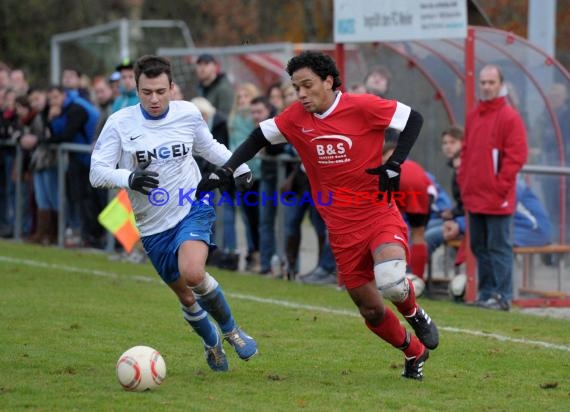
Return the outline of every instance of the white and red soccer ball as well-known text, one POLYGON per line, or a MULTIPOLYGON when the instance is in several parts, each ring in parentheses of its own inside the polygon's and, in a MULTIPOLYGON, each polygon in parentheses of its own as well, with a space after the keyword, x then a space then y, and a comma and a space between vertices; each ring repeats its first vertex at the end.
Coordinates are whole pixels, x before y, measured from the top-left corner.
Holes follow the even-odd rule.
POLYGON ((124 389, 130 391, 143 391, 154 388, 161 384, 166 376, 166 366, 163 358, 157 350, 147 346, 136 346, 129 349, 121 355, 116 365, 116 371, 119 382, 124 389))

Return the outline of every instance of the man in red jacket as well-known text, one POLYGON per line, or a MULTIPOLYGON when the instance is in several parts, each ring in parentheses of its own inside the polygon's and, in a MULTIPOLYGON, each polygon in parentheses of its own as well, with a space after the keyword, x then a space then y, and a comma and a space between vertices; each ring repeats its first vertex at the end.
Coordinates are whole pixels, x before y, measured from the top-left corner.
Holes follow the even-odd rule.
POLYGON ((513 286, 512 274, 513 268, 512 237, 511 226, 516 204, 516 175, 527 160, 528 148, 525 127, 522 119, 515 109, 508 104, 501 71, 497 66, 487 65, 481 71, 479 77, 481 101, 467 116, 464 142, 458 179, 465 209, 469 214, 469 227, 471 250, 477 259, 478 267, 478 285, 479 293, 477 305, 491 309, 502 310, 509 310, 513 286))

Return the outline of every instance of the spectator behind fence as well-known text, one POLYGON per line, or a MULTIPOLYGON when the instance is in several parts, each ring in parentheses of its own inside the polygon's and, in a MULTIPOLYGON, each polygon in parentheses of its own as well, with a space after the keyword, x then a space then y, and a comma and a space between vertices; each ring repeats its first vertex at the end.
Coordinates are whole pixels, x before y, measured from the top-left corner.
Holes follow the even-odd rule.
POLYGON ((112 109, 113 113, 123 108, 137 104, 140 101, 137 94, 136 85, 133 65, 128 58, 116 67, 116 71, 120 73, 120 95, 114 100, 112 109))
POLYGON ((90 93, 88 88, 82 87, 81 83, 82 81, 82 73, 78 70, 74 68, 65 68, 62 72, 61 83, 68 95, 73 96, 76 94, 88 101, 91 101, 90 93))
POLYGON ((326 204, 317 202, 318 208, 327 224, 331 243, 337 261, 339 277, 372 333, 403 352, 405 356, 402 377, 419 380, 423 379, 423 368, 429 356, 429 348, 435 349, 440 341, 437 327, 423 309, 417 305, 412 282, 406 278, 407 229, 397 208, 390 202, 376 202, 378 192, 398 192, 400 168, 416 140, 423 122, 421 114, 400 102, 382 99, 368 94, 358 95, 344 94, 339 89, 341 85, 339 71, 331 57, 320 52, 306 51, 288 61, 287 70, 296 88, 299 101, 274 118, 262 122, 224 165, 215 172, 202 178, 198 190, 209 191, 229 181, 234 170, 265 146, 290 142, 296 149, 307 170, 314 200, 320 194, 331 200, 326 204), (390 124, 401 132, 393 157, 380 166, 384 131, 390 124), (392 301, 415 331, 415 335, 409 333, 392 310, 384 303, 384 299, 392 301), (361 202, 350 196, 352 190, 369 196, 361 202))
MULTIPOLYGON (((382 98, 388 98, 388 92, 392 75, 388 69, 388 68, 382 65, 378 65, 369 70, 364 79, 364 84, 366 92, 382 98)), ((385 142, 395 142, 398 137, 397 131, 392 128, 388 128, 385 132, 385 142)))
POLYGON ((280 112, 286 107, 285 105, 281 82, 276 82, 268 87, 266 95, 269 101, 276 110, 278 114, 280 112))
POLYGON ((196 61, 196 72, 199 83, 198 86, 198 95, 207 98, 217 110, 227 118, 229 117, 234 97, 234 91, 231 83, 226 74, 222 72, 219 64, 212 54, 201 54, 196 61))
MULTIPOLYGON (((14 235, 15 213, 15 185, 13 179, 13 171, 15 156, 15 151, 13 147, 0 147, 0 235, 5 238, 9 238, 14 235)), ((10 88, 0 92, 2 99, 0 126, 0 140, 7 142, 12 142, 12 136, 17 127, 17 116, 15 106, 15 100, 17 95, 14 89, 10 88)))
MULTIPOLYGON (((251 101, 261 93, 253 83, 242 83, 237 85, 229 120, 229 128, 230 136, 229 147, 231 151, 235 150, 248 136, 255 127, 251 114, 251 101)), ((245 261, 245 271, 256 272, 260 271, 259 264, 259 205, 247 201, 239 206, 245 230, 247 253, 245 261)), ((224 249, 236 249, 237 243, 235 216, 237 208, 233 205, 223 203, 224 249)), ((250 191, 256 193, 259 189, 259 180, 261 176, 260 167, 261 159, 253 158, 247 163, 253 174, 253 182, 250 191)))
POLYGON ((464 211, 457 179, 457 172, 460 162, 460 156, 464 135, 463 128, 457 125, 452 125, 444 130, 441 135, 441 147, 448 166, 453 169, 451 180, 452 195, 455 203, 453 207, 441 208, 437 216, 433 216, 428 223, 428 227, 426 231, 425 237, 428 248, 428 255, 431 256, 436 249, 446 241, 454 239, 463 233, 464 223, 464 211))
MULTIPOLYGON (((99 117, 99 113, 93 105, 78 96, 74 97, 68 96, 62 86, 52 86, 48 91, 49 103, 49 118, 51 134, 51 142, 58 143, 70 142, 91 147, 94 137, 95 130, 99 117)), ((89 183, 90 153, 75 153, 71 152, 69 156, 69 164, 67 174, 67 190, 69 194, 70 207, 76 206, 78 211, 80 232, 82 241, 86 246, 100 247, 104 231, 97 221, 98 216, 102 209, 95 197, 96 193, 89 183)))
POLYGON ((111 86, 113 93, 113 101, 117 99, 121 94, 121 73, 118 71, 114 71, 108 78, 109 85, 111 86))
MULTIPOLYGON (((282 154, 285 148, 285 143, 267 148, 262 152, 265 159, 262 158, 260 168, 259 201, 260 199, 259 216, 260 262, 260 274, 266 275, 272 273, 272 266, 271 261, 276 252, 276 218, 279 196, 277 182, 278 165, 275 160, 277 155, 282 154)), ((276 110, 265 96, 258 96, 251 101, 250 108, 253 121, 257 125, 263 121, 276 115, 276 110)), ((282 276, 281 272, 272 274, 276 276, 282 276)), ((278 255, 276 259, 282 259, 278 255)))
POLYGON ((94 136, 96 141, 103 127, 109 116, 113 113, 113 108, 112 110, 114 100, 112 88, 107 79, 102 76, 94 78, 93 85, 93 89, 95 97, 95 101, 100 114, 96 127, 94 136))
POLYGON ((506 101, 503 75, 499 67, 494 65, 485 65, 479 74, 479 81, 481 100, 467 116, 465 134, 458 177, 463 202, 469 218, 470 247, 477 260, 478 270, 478 287, 479 293, 477 305, 486 308, 498 310, 509 310, 513 294, 512 218, 516 207, 516 176, 526 161, 528 150, 525 126, 521 117, 506 101))
POLYGON ((46 244, 55 244, 57 240, 57 227, 59 204, 59 199, 57 173, 57 155, 55 147, 49 143, 51 136, 48 121, 48 108, 46 91, 40 88, 31 88, 27 96, 29 103, 35 114, 30 123, 29 129, 25 131, 20 140, 21 147, 26 150, 31 150, 30 169, 32 175, 35 201, 37 206, 35 232, 27 239, 33 243, 46 244))
POLYGON ((30 104, 27 95, 16 96, 15 105, 18 120, 16 128, 13 133, 12 139, 22 148, 22 161, 20 169, 20 176, 18 182, 18 171, 14 167, 12 178, 16 184, 20 184, 21 190, 20 195, 21 225, 22 234, 26 239, 35 229, 35 224, 36 206, 33 194, 33 188, 32 175, 30 167, 31 150, 24 148, 20 143, 21 138, 25 135, 30 133, 32 129, 37 130, 38 124, 34 121, 36 117, 36 113, 30 104))
POLYGON ((29 87, 28 78, 25 70, 20 68, 15 68, 10 73, 10 86, 17 96, 22 95, 26 95, 28 91, 29 87))
POLYGON ((283 96, 284 106, 287 107, 296 102, 297 100, 297 94, 295 89, 291 82, 287 82, 282 85, 282 92, 283 96))

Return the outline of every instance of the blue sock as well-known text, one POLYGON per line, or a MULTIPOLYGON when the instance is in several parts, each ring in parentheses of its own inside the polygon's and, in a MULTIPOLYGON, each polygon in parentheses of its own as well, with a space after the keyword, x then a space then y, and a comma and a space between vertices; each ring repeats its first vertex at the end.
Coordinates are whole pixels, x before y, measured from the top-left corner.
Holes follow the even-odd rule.
POLYGON ((236 327, 235 322, 228 304, 222 291, 220 286, 218 286, 212 291, 202 296, 198 299, 198 303, 214 318, 219 325, 223 333, 227 333, 231 331, 236 327))
POLYGON ((184 318, 193 329, 202 339, 207 346, 215 346, 218 342, 218 334, 215 326, 208 317, 208 313, 203 309, 202 309, 198 303, 194 303, 191 307, 182 306, 182 309, 184 318))

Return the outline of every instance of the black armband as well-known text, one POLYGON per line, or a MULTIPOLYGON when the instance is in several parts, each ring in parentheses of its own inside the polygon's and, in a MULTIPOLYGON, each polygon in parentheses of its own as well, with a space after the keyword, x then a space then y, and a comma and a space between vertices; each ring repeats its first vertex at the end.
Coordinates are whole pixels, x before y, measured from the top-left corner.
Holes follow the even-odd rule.
POLYGON ((400 134, 398 139, 396 148, 390 158, 390 160, 401 164, 406 160, 419 134, 423 123, 423 118, 420 113, 412 109, 405 127, 400 134))
POLYGON ((265 137, 260 127, 258 127, 252 131, 249 136, 234 152, 224 166, 230 168, 233 172, 242 164, 248 161, 252 158, 263 148, 270 145, 270 143, 265 137))

